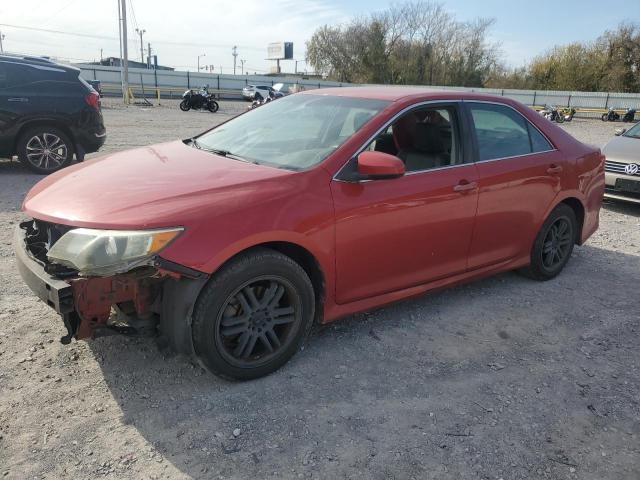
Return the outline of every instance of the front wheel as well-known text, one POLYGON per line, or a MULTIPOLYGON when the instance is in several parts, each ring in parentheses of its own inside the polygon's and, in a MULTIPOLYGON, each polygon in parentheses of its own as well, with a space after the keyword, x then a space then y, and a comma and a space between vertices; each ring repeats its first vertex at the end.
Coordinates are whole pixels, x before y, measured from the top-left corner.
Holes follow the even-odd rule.
POLYGON ((56 171, 68 165, 72 161, 74 152, 73 144, 64 132, 54 127, 40 126, 29 129, 22 134, 18 140, 17 150, 20 161, 26 166, 33 171, 40 174, 48 174, 56 171))
POLYGON ((211 113, 213 113, 217 112, 219 108, 219 104, 214 100, 210 100, 207 105, 208 109, 211 113))
POLYGON ((601 120, 605 122, 608 121, 608 114, 604 114, 601 116, 601 120))
POLYGON ((550 214, 544 223, 537 236, 532 247, 530 265, 521 271, 524 275, 536 280, 544 281, 552 279, 560 273, 568 261, 572 253, 577 236, 577 221, 573 209, 565 204, 559 204, 550 214))
POLYGON ((558 113, 556 116, 556 122, 559 123, 564 123, 565 119, 563 115, 564 114, 558 113))
POLYGON ((179 108, 183 111, 189 111, 191 107, 190 106, 189 101, 186 99, 180 102, 179 108))
POLYGON ((243 254, 230 262, 214 275, 201 294, 194 309, 192 335, 195 353, 211 372, 224 378, 240 380, 254 379, 273 372, 286 363, 297 351, 309 333, 314 320, 315 300, 313 287, 307 273, 292 259, 276 251, 260 248, 243 254))

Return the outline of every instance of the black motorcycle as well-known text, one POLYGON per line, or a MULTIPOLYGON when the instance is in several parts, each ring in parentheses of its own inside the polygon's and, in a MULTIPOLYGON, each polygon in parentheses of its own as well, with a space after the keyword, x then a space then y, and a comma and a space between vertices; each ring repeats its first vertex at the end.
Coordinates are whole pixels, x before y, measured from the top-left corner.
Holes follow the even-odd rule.
POLYGON ((179 106, 182 111, 197 110, 208 110, 213 113, 217 112, 219 108, 218 103, 214 100, 213 95, 208 92, 208 87, 206 86, 197 91, 191 89, 184 92, 182 101, 179 106))
POLYGON ((635 120, 636 109, 632 109, 628 108, 623 117, 623 121, 626 122, 634 122, 635 120))
POLYGON ((620 116, 611 106, 606 114, 602 114, 601 119, 603 121, 618 121, 620 118, 620 116))

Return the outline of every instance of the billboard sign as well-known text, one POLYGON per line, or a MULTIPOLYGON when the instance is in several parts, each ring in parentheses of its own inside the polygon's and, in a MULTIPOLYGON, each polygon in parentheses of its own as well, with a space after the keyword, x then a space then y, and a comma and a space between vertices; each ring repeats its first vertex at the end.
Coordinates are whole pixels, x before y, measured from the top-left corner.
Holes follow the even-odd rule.
POLYGON ((268 44, 268 53, 267 60, 280 60, 293 59, 293 42, 277 42, 268 44))

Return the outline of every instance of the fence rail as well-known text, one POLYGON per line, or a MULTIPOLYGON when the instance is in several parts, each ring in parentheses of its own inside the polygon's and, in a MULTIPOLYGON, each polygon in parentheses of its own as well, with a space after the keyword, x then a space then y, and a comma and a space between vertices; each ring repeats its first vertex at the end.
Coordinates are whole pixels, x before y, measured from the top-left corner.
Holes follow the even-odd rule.
MULTIPOLYGON (((230 98, 240 97, 242 88, 248 84, 271 85, 278 83, 298 84, 308 90, 331 87, 351 86, 355 84, 278 76, 252 75, 230 75, 142 69, 129 69, 129 85, 136 96, 154 97, 159 94, 164 97, 180 96, 187 89, 200 87, 206 84, 210 86, 211 91, 217 91, 220 95, 230 98)), ((548 104, 560 107, 573 107, 581 116, 598 116, 610 107, 622 112, 629 108, 640 110, 640 93, 519 90, 439 86, 419 86, 429 90, 441 90, 464 91, 491 94, 513 99, 535 108, 548 104)), ((106 88, 104 90, 106 94, 120 95, 120 69, 116 67, 77 65, 81 69, 83 78, 100 80, 106 88)))

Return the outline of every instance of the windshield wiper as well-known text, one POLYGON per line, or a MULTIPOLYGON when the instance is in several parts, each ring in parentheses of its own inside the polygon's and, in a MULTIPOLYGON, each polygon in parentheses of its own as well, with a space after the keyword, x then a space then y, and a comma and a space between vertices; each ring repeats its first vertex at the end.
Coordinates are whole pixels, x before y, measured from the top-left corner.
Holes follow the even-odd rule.
POLYGON ((222 156, 235 159, 249 163, 258 164, 258 162, 252 161, 232 153, 228 150, 214 148, 208 147, 198 142, 195 137, 190 139, 192 145, 196 148, 202 150, 222 156))

